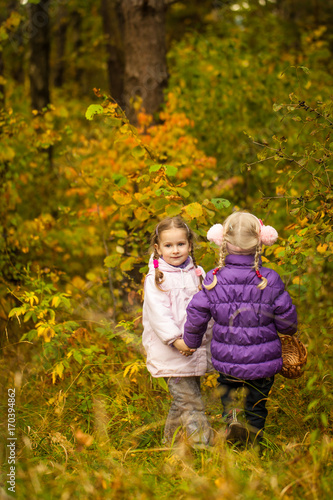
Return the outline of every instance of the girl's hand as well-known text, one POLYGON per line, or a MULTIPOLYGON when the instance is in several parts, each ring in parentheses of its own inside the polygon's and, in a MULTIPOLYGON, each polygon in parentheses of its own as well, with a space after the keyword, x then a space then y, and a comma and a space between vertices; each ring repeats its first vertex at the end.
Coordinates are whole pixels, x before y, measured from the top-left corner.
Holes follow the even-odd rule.
POLYGON ((183 339, 177 339, 174 343, 173 341, 173 346, 177 348, 180 353, 185 356, 191 356, 196 350, 197 349, 192 349, 188 347, 185 343, 183 339))

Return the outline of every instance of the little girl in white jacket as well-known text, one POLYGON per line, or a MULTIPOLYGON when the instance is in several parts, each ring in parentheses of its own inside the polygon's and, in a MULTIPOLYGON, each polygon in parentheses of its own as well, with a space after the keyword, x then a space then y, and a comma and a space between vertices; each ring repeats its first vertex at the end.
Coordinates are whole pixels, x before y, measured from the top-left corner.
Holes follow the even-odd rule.
POLYGON ((153 377, 165 377, 173 399, 164 430, 165 442, 170 443, 176 431, 180 426, 184 428, 190 444, 196 447, 209 444, 211 431, 206 417, 200 389, 200 376, 212 370, 210 350, 211 328, 208 328, 200 348, 196 350, 189 349, 182 339, 186 317, 186 308, 194 294, 199 290, 204 276, 202 268, 196 266, 193 251, 193 233, 180 217, 166 218, 158 224, 152 238, 152 247, 154 251, 149 263, 149 271, 145 279, 143 311, 143 343, 147 356, 147 368, 153 377))

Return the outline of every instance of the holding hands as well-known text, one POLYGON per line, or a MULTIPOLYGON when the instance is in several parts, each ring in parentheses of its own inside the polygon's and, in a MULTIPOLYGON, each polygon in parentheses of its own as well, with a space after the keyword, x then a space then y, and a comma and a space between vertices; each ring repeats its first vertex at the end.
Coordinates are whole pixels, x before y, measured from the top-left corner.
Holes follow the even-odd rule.
POLYGON ((177 339, 174 343, 173 341, 173 346, 177 348, 178 351, 184 356, 191 356, 196 350, 197 349, 192 349, 188 347, 185 343, 183 339, 177 339))

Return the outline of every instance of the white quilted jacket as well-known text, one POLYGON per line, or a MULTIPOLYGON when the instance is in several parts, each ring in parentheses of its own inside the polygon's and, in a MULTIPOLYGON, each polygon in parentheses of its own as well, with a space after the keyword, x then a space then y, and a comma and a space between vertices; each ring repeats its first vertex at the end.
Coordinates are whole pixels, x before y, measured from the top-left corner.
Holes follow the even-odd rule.
POLYGON ((182 338, 186 317, 186 308, 194 294, 198 292, 199 279, 195 272, 195 267, 192 260, 184 269, 167 264, 163 259, 159 258, 159 267, 164 275, 164 283, 160 285, 164 292, 160 291, 155 284, 155 271, 153 265, 153 258, 151 257, 149 263, 149 271, 146 277, 144 288, 143 321, 144 330, 142 340, 147 356, 147 368, 153 377, 200 376, 212 370, 210 348, 210 343, 212 335, 212 324, 209 324, 201 345, 193 355, 188 357, 181 355, 177 349, 171 345, 177 338, 182 338))

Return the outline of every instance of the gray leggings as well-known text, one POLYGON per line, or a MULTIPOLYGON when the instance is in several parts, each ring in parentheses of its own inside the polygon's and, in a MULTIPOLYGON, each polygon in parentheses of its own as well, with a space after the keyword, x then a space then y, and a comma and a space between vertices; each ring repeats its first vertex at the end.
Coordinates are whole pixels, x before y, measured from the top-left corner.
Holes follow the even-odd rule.
POLYGON ((187 437, 192 444, 209 444, 211 433, 211 429, 205 414, 205 410, 201 395, 200 384, 200 377, 191 376, 193 377, 171 377, 167 379, 168 387, 173 399, 166 422, 164 432, 164 437, 167 442, 171 442, 175 432, 180 425, 185 429, 187 437))

